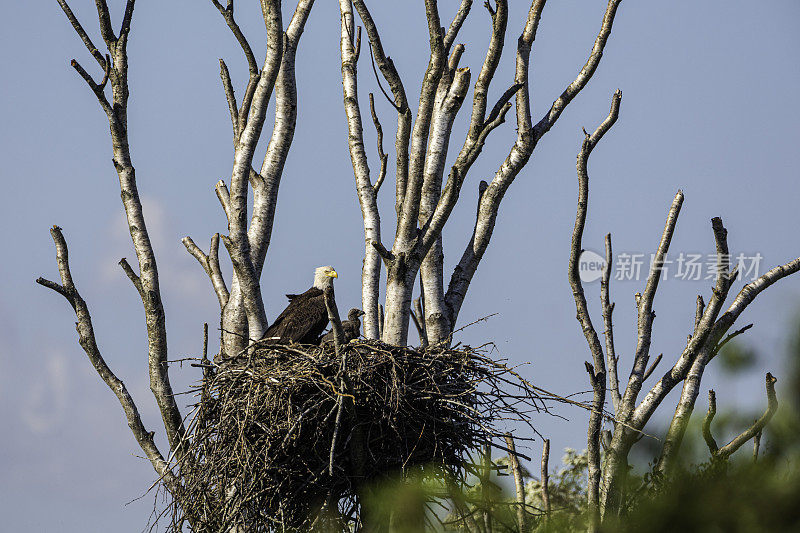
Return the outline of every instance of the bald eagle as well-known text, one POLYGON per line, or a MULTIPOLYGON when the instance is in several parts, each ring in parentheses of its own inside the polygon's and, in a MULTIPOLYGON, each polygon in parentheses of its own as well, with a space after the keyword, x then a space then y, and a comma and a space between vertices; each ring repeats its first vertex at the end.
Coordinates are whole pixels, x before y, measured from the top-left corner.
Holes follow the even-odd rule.
MULTIPOLYGON (((343 344, 359 337, 360 333, 361 323, 359 317, 363 316, 365 313, 359 309, 353 308, 348 313, 348 320, 342 322, 342 329, 344 334, 344 338, 340 340, 343 344)), ((332 330, 322 337, 320 344, 331 346, 334 344, 334 334, 332 330)))
POLYGON ((287 294, 289 304, 268 329, 264 335, 263 339, 278 343, 288 343, 315 344, 328 323, 328 318, 324 295, 324 289, 333 285, 333 279, 339 276, 331 266, 324 266, 316 269, 313 286, 302 294, 287 294))

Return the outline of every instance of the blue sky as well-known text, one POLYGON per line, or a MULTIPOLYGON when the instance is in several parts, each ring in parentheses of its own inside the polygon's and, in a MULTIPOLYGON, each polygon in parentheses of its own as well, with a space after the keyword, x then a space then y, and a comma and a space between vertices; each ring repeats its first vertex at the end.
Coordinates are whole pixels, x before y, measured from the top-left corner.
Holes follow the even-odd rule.
MULTIPOLYGON (((708 2, 623 2, 601 66, 590 84, 541 143, 505 198, 495 234, 460 316, 462 324, 495 312, 497 317, 463 331, 460 341, 475 344, 494 340, 498 356, 523 364, 522 373, 540 386, 564 394, 588 389, 583 363, 589 356, 577 322, 565 271, 576 203, 575 159, 584 126, 591 130, 605 117, 613 90, 624 91, 620 120, 595 151, 590 162, 590 206, 584 247, 601 252, 604 233, 612 232, 616 252, 653 253, 672 197, 679 187, 687 194, 672 249, 675 254, 713 252, 710 217, 723 217, 733 253, 762 254, 762 270, 800 255, 798 217, 797 125, 800 121, 799 5, 791 0, 708 2)), ((94 66, 55 2, 11 2, 0 21, 1 175, 0 220, 6 234, 0 280, 0 417, 5 431, 0 443, 0 507, 8 530, 65 531, 141 531, 154 502, 144 494, 154 477, 126 427, 117 401, 95 374, 76 341, 72 311, 63 299, 33 283, 36 276, 57 277, 48 226, 61 225, 69 242, 74 277, 93 314, 98 341, 108 363, 129 386, 149 427, 159 434, 158 415, 147 384, 145 338, 140 301, 116 263, 122 256, 134 257, 124 223, 105 119, 88 88, 69 66, 71 57, 94 66)), ((211 234, 226 227, 212 189, 216 180, 229 177, 232 155, 230 125, 218 74, 218 58, 225 58, 241 88, 247 68, 236 44, 210 1, 138 2, 130 45, 130 124, 133 159, 161 271, 172 359, 200 352, 203 322, 217 323, 217 303, 207 279, 179 242, 187 234, 205 246, 211 234)), ((269 317, 284 308, 283 294, 309 287, 314 266, 332 263, 340 274, 336 291, 341 309, 358 306, 363 234, 347 149, 338 54, 339 17, 336 2, 320 1, 314 8, 298 54, 299 123, 282 183, 275 231, 262 282, 269 317)), ((581 67, 598 29, 605 1, 571 0, 547 5, 534 47, 531 70, 534 116, 539 117, 581 67)), ((771 370, 780 380, 786 334, 800 305, 800 278, 786 280, 759 297, 740 323, 757 323, 745 340, 762 354, 750 376, 734 378, 712 370, 702 388, 716 387, 720 406, 759 410, 763 402, 763 371, 771 370)), ((421 6, 372 2, 385 45, 404 79, 409 95, 417 95, 426 59, 427 37, 421 6)), ((654 352, 673 362, 693 321, 695 294, 710 292, 711 282, 668 279, 655 302, 654 352)), ((471 233, 476 183, 491 177, 514 140, 513 122, 496 130, 469 176, 463 198, 444 234, 446 263, 452 269, 471 233)), ((634 295, 644 282, 620 281, 612 284, 621 374, 626 375, 635 338, 634 295)), ((541 415, 532 422, 553 440, 554 458, 566 446, 585 446, 585 412, 560 408, 567 421, 541 415)), ((488 34, 488 17, 478 1, 459 41, 468 45, 462 63, 478 70, 488 34)), ((512 1, 507 48, 491 92, 498 96, 513 80, 513 49, 529 5, 512 1)), ((237 14, 260 57, 263 28, 256 2, 241 2, 237 14)), ((93 2, 73 0, 72 7, 88 29, 96 26, 93 2)), ((385 235, 392 234, 392 187, 385 187, 381 201, 385 235)), ((377 90, 365 55, 360 64, 362 97, 377 90)), ((175 389, 185 389, 198 377, 188 368, 173 371, 175 389)), ((595 323, 599 323, 599 283, 586 286, 595 323)), ((389 104, 376 96, 385 131, 393 129, 389 104)), ((459 146, 466 127, 463 116, 455 128, 453 146, 459 146)), ((456 0, 441 0, 443 19, 453 11, 456 0)), ((117 22, 123 2, 113 1, 117 22)), ((367 149, 375 146, 368 127, 367 149)))

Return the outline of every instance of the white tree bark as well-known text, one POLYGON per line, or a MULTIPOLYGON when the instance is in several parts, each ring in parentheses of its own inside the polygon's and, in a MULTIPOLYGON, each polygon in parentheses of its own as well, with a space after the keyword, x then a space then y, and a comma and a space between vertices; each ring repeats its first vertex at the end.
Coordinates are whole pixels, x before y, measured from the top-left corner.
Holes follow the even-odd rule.
POLYGON ((358 98, 357 73, 357 64, 358 54, 352 0, 340 0, 341 26, 340 41, 344 104, 349 132, 348 145, 354 171, 356 188, 363 218, 365 250, 362 271, 362 309, 365 313, 364 320, 364 336, 373 339, 378 338, 379 290, 381 260, 378 252, 372 243, 381 243, 381 232, 380 217, 377 205, 378 184, 372 184, 363 137, 363 124, 358 98))

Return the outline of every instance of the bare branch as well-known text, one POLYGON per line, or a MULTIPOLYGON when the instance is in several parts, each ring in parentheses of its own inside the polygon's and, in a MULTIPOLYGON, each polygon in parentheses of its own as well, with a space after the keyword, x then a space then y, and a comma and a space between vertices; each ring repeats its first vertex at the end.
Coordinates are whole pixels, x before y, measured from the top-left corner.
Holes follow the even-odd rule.
POLYGON ((588 428, 588 469, 589 473, 588 498, 590 513, 590 530, 595 531, 599 524, 600 442, 602 418, 605 399, 606 375, 603 349, 590 317, 588 307, 579 273, 579 261, 582 251, 582 238, 587 215, 589 194, 588 159, 593 149, 618 118, 621 98, 621 91, 616 91, 613 96, 609 114, 592 135, 586 135, 577 158, 577 172, 579 185, 577 214, 572 237, 568 270, 568 277, 577 309, 576 317, 581 326, 595 365, 586 362, 586 367, 593 390, 593 399, 588 428))
POLYGON ((767 372, 765 380, 766 382, 766 392, 768 403, 767 409, 761 417, 751 426, 746 430, 732 439, 729 443, 722 447, 716 452, 716 456, 721 458, 726 459, 740 448, 743 444, 759 435, 770 421, 778 407, 778 402, 775 390, 775 386, 776 378, 767 372))
MULTIPOLYGON (((490 114, 489 119, 485 119, 489 86, 494 76, 502 54, 506 33, 508 17, 508 0, 497 0, 497 11, 492 14, 492 31, 483 64, 476 80, 473 95, 473 106, 469 130, 462 153, 463 154, 469 150, 468 145, 475 142, 485 123, 490 123, 493 119, 490 114)), ((496 116, 504 105, 524 83, 518 82, 504 94, 495 106, 496 116)))
POLYGON ((230 194, 228 189, 226 185, 223 180, 219 180, 215 186, 215 191, 219 201, 225 213, 227 219, 230 219, 230 194))
POLYGON ((370 110, 377 137, 377 150, 381 163, 378 177, 373 186, 374 193, 377 194, 385 178, 387 169, 388 155, 384 152, 383 145, 383 130, 378 116, 375 110, 373 93, 369 93, 370 110))
POLYGON ((166 461, 154 442, 154 433, 149 431, 144 427, 137 407, 125 385, 108 367, 98 348, 88 307, 75 286, 70 270, 67 244, 59 227, 55 226, 50 231, 55 244, 57 262, 61 280, 61 285, 41 278, 36 280, 39 284, 54 290, 66 298, 75 311, 77 320, 76 327, 79 337, 79 342, 98 374, 117 397, 123 409, 131 432, 156 471, 165 481, 170 489, 174 491, 179 487, 179 482, 170 470, 166 461))
POLYGON ((65 0, 57 0, 64 13, 78 35, 90 53, 104 70, 107 69, 106 60, 101 52, 97 49, 88 35, 78 20, 65 0))
POLYGON ((95 0, 98 13, 100 32, 105 42, 110 45, 116 41, 116 37, 114 34, 111 23, 109 9, 105 0, 95 0))
POLYGON ((710 430, 711 423, 716 414, 716 398, 714 389, 710 389, 708 395, 709 405, 707 413, 704 418, 702 425, 702 434, 712 456, 715 456, 719 448, 710 430))
POLYGON ((399 214, 405 193, 408 176, 409 152, 409 147, 412 119, 405 90, 401 79, 393 62, 384 52, 378 30, 367 7, 363 0, 354 0, 353 4, 363 23, 370 42, 371 51, 379 69, 386 80, 394 97, 394 106, 398 111, 396 139, 395 141, 396 155, 396 209, 399 214))
POLYGON ((800 269, 800 257, 785 264, 775 267, 754 281, 744 286, 740 291, 726 312, 722 315, 714 326, 712 337, 719 339, 733 324, 738 317, 744 310, 756 297, 760 293, 775 282, 799 271, 800 269))
MULTIPOLYGON (((358 25, 356 32, 356 36, 354 46, 354 58, 357 63, 360 56, 361 46, 361 39, 362 27, 358 25)), ((374 68, 374 58, 373 60, 373 70, 374 68)), ((376 75, 377 78, 377 72, 376 75)))
POLYGON ((586 134, 577 158, 577 173, 579 185, 577 214, 571 242, 568 277, 577 309, 576 317, 581 326, 595 364, 585 363, 593 391, 592 411, 589 418, 587 447, 588 453, 588 501, 590 516, 590 531, 597 531, 600 522, 599 487, 601 474, 600 455, 603 409, 605 401, 606 375, 603 349, 590 317, 588 307, 579 273, 579 260, 583 251, 582 238, 588 209, 589 189, 588 161, 592 151, 597 144, 618 119, 622 94, 618 89, 612 97, 611 108, 607 117, 591 135, 586 134))
POLYGON ((297 120, 297 98, 295 60, 299 43, 315 0, 299 0, 284 35, 284 41, 281 55, 275 49, 270 56, 281 60, 275 84, 275 120, 265 156, 259 174, 263 179, 263 185, 255 189, 250 227, 248 234, 254 262, 257 272, 261 273, 267 252, 270 244, 277 203, 278 192, 284 167, 292 142, 297 120))
POLYGON ((461 0, 459 7, 444 37, 443 42, 446 52, 449 52, 460 30, 472 7, 473 0, 461 0))
MULTIPOLYGON (((385 260, 387 256, 375 244, 381 242, 380 216, 377 203, 377 186, 372 185, 363 136, 363 128, 361 111, 358 100, 357 60, 349 28, 354 27, 353 3, 349 0, 340 0, 341 31, 340 38, 341 67, 343 87, 344 104, 349 134, 348 144, 355 180, 356 190, 361 210, 364 230, 365 248, 362 272, 362 308, 365 312, 364 321, 364 333, 366 338, 376 338, 378 331, 377 319, 380 276, 380 266, 379 252, 385 260)), ((385 156, 382 152, 382 131, 374 109, 374 98, 370 94, 370 107, 374 124, 378 133, 378 148, 381 155, 381 167, 385 176, 385 156)))
POLYGON ((589 192, 588 159, 593 149, 618 118, 621 98, 621 91, 616 91, 612 98, 611 110, 606 118, 592 135, 586 135, 577 159, 577 170, 579 185, 577 214, 572 238, 568 271, 568 276, 577 308, 577 318, 582 328, 594 360, 594 366, 599 374, 605 374, 605 367, 603 349, 592 323, 579 274, 579 261, 582 250, 582 238, 587 215, 589 192))
POLYGON ((491 110, 486 120, 483 125, 483 129, 487 127, 495 121, 500 114, 503 108, 507 107, 506 105, 523 86, 524 85, 518 83, 513 85, 502 94, 491 110))
POLYGON ((420 347, 426 347, 428 344, 426 335, 424 329, 424 316, 413 307, 411 310, 411 317, 418 334, 420 341, 420 347))
MULTIPOLYGON (((334 338, 335 356, 340 361, 341 387, 344 391, 346 382, 345 383, 344 372, 346 365, 346 360, 341 350, 342 341, 344 338, 344 334, 335 299, 333 286, 327 286, 324 291, 324 299, 327 312, 334 338)), ((329 474, 333 475, 335 452, 337 442, 344 408, 344 395, 340 394, 337 399, 337 411, 329 455, 329 474)))
POLYGON ((131 281, 139 294, 144 298, 145 297, 141 281, 138 275, 133 271, 132 267, 128 263, 126 258, 122 258, 119 262, 120 265, 127 276, 131 281))
POLYGON ((70 64, 76 71, 86 82, 95 95, 103 110, 109 115, 113 112, 111 106, 105 96, 104 89, 106 83, 108 79, 108 74, 104 75, 102 85, 95 82, 91 76, 80 64, 77 60, 72 59, 70 64))
POLYGON ((643 382, 647 380, 652 374, 662 359, 664 353, 660 353, 656 358, 650 365, 645 372, 642 379, 643 382))
POLYGON ((656 465, 657 470, 664 475, 668 475, 673 471, 678 459, 678 454, 689 423, 700 388, 702 377, 710 355, 709 350, 704 348, 697 356, 686 375, 679 400, 663 443, 662 449, 656 465))
MULTIPOLYGON (((451 321, 454 325, 472 279, 490 241, 501 199, 514 177, 528 161, 533 148, 528 133, 530 129, 530 107, 528 95, 528 76, 530 52, 544 5, 546 0, 535 0, 531 6, 525 26, 518 41, 515 82, 524 85, 516 94, 518 139, 493 182, 493 190, 487 189, 487 194, 481 194, 479 205, 479 214, 474 231, 460 259, 451 276, 445 298, 451 313, 451 321), (501 172, 505 177, 501 180, 497 178, 501 172)), ((473 149, 466 142, 460 153, 467 153, 473 149)), ((478 123, 477 119, 472 119, 470 125, 478 123)))
POLYGON ((533 131, 536 138, 538 139, 552 128, 566 107, 588 83, 600 63, 606 43, 611 33, 614 19, 620 0, 609 0, 600 31, 596 38, 590 55, 577 77, 564 91, 552 105, 549 111, 536 125, 533 131))
MULTIPOLYGON (((148 337, 148 361, 150 373, 150 387, 158 404, 171 448, 175 453, 179 448, 185 431, 182 418, 173 394, 168 374, 166 326, 160 292, 158 271, 154 253, 147 229, 138 190, 128 142, 127 107, 129 92, 127 76, 128 60, 126 47, 134 5, 132 0, 127 1, 123 23, 123 30, 118 40, 113 33, 108 7, 105 0, 96 0, 100 30, 109 52, 109 60, 104 59, 102 64, 106 70, 105 83, 111 82, 113 102, 109 103, 103 94, 104 84, 96 84, 84 69, 73 59, 72 65, 89 84, 106 112, 109 122, 113 154, 113 162, 119 179, 121 195, 131 236, 138 262, 139 277, 148 337)), ((70 20, 71 11, 67 8, 65 12, 70 20)), ((82 32, 76 30, 83 40, 82 32)))
POLYGON ((340 348, 343 343, 344 333, 337 305, 336 306, 334 291, 331 285, 324 290, 325 303, 329 321, 331 324, 331 328, 334 334, 334 343, 337 359, 340 359, 340 348))
MULTIPOLYGON (((412 248, 417 236, 417 227, 420 209, 420 203, 424 181, 424 174, 427 150, 426 151, 435 105, 435 97, 447 60, 443 43, 443 37, 436 0, 425 0, 426 16, 428 23, 430 46, 430 57, 421 88, 417 114, 412 131, 409 151, 410 157, 406 189, 402 204, 402 210, 398 213, 397 228, 393 249, 405 251, 412 248)), ((395 322, 390 318, 397 314, 392 308, 388 309, 390 323, 395 322)), ((387 290, 387 300, 392 298, 391 291, 392 283, 387 290)))
POLYGON ((135 0, 127 0, 126 7, 120 29, 120 35, 119 33, 121 39, 126 39, 130 31, 130 27, 134 8, 135 0))
POLYGON ((694 334, 696 332, 704 313, 705 305, 702 295, 697 295, 696 308, 694 327, 694 334))
POLYGON ((382 243, 378 241, 371 241, 371 246, 377 250, 380 255, 385 261, 390 262, 394 260, 395 258, 394 254, 390 251, 386 249, 382 243))
POLYGON ((604 20, 592 53, 581 73, 556 102, 548 115, 534 128, 531 124, 528 76, 531 47, 534 40, 545 1, 533 0, 526 24, 518 43, 515 82, 524 85, 516 94, 517 139, 491 183, 482 201, 482 214, 477 234, 472 237, 451 277, 446 300, 456 318, 459 312, 470 283, 487 248, 493 232, 500 203, 508 188, 527 162, 542 135, 551 128, 565 107, 585 86, 595 71, 612 26, 614 17, 620 0, 610 0, 605 11, 604 20))
POLYGON ((714 348, 713 353, 716 354, 729 342, 736 337, 744 333, 750 329, 755 325, 751 323, 728 335, 714 348))
POLYGON ((429 344, 428 339, 428 335, 426 330, 425 313, 422 303, 422 297, 414 299, 412 311, 412 317, 418 332, 421 344, 421 347, 425 347, 429 344))
POLYGON ((213 4, 223 17, 226 23, 236 39, 239 43, 245 56, 251 76, 259 73, 259 68, 251 47, 234 17, 234 5, 233 1, 229 1, 226 8, 217 0, 212 0, 213 4))
POLYGON ((608 371, 610 395, 615 414, 619 412, 621 397, 619 388, 618 371, 618 358, 615 352, 613 326, 613 316, 614 304, 610 300, 610 281, 613 257, 611 235, 610 233, 605 236, 605 265, 601 279, 601 302, 604 326, 604 334, 606 346, 607 372, 608 371))
POLYGON ((548 468, 550 449, 550 439, 543 439, 543 448, 541 462, 541 499, 542 497, 544 515, 546 520, 548 519, 551 511, 549 488, 549 468, 548 468))
POLYGON ((758 460, 759 451, 762 434, 760 430, 753 438, 753 461, 755 464, 758 460))
MULTIPOLYGON (((370 46, 370 57, 372 69, 378 86, 381 92, 389 103, 394 107, 397 112, 400 113, 401 109, 392 99, 388 94, 384 88, 380 80, 380 77, 376 68, 374 56, 373 52, 370 46)), ((358 55, 354 50, 354 60, 357 61, 358 55)), ((359 25, 359 30, 361 28, 359 25)))
POLYGON ((220 75, 225 93, 233 128, 234 146, 236 145, 241 130, 240 129, 239 118, 236 99, 230 75, 228 68, 223 59, 220 59, 220 75))
POLYGON ((697 355, 703 349, 709 351, 709 360, 715 356, 714 349, 741 313, 755 298, 762 291, 777 281, 800 270, 800 258, 774 268, 757 279, 743 287, 726 312, 717 318, 732 283, 735 278, 735 273, 729 275, 727 266, 729 254, 727 250, 726 233, 719 218, 712 220, 714 226, 718 252, 718 272, 717 283, 697 331, 675 365, 656 383, 634 412, 632 425, 641 429, 669 392, 685 377, 697 355))
POLYGON ((215 233, 211 240, 210 250, 207 256, 193 241, 189 236, 183 238, 182 241, 187 250, 199 263, 211 280, 213 287, 218 298, 221 309, 224 309, 229 297, 229 293, 220 269, 218 256, 220 236, 219 233, 215 233))
POLYGON ((670 208, 664 230, 649 273, 644 292, 639 299, 638 308, 638 327, 637 344, 633 366, 623 397, 621 415, 626 419, 633 412, 637 398, 643 382, 648 363, 652 332, 652 327, 655 314, 652 309, 659 281, 662 275, 661 270, 673 235, 684 197, 683 193, 679 189, 670 208))
POLYGON ((522 473, 522 469, 516 452, 514 440, 511 433, 507 433, 504 437, 507 446, 509 450, 509 461, 514 479, 515 483, 517 524, 520 532, 526 531, 525 522, 525 509, 526 503, 524 481, 522 473))

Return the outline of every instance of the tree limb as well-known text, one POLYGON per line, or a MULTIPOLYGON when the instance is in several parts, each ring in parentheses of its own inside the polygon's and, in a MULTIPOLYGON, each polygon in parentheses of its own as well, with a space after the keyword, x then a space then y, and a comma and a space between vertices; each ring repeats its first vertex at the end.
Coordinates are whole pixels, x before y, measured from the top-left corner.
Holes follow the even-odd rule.
POLYGON ((131 281, 139 294, 142 298, 146 298, 142 285, 141 280, 137 274, 133 271, 132 267, 128 263, 126 258, 122 258, 119 263, 126 275, 131 281))
POLYGON ((657 356, 656 358, 650 365, 645 372, 642 379, 643 382, 647 380, 652 374, 662 359, 663 353, 657 356))
POLYGON ((56 0, 62 9, 70 23, 86 47, 89 52, 95 59, 102 69, 106 70, 107 64, 106 59, 100 51, 95 46, 90 38, 65 0, 56 0))
MULTIPOLYGON (((362 117, 358 99, 357 70, 357 62, 349 28, 354 26, 353 4, 351 0, 339 0, 341 23, 340 45, 344 103, 349 135, 348 144, 355 179, 356 189, 363 221, 365 245, 364 259, 362 270, 362 308, 365 312, 364 321, 364 333, 366 338, 376 338, 378 331, 377 319, 380 276, 380 250, 373 244, 381 242, 380 216, 377 203, 376 190, 371 181, 365 146, 364 147, 362 117)), ((381 154, 382 132, 374 110, 374 99, 370 96, 370 105, 374 122, 379 136, 379 149, 381 154)), ((385 159, 381 157, 383 169, 385 159)))
MULTIPOLYGON (((94 83, 89 75, 73 59, 73 65, 91 86, 107 115, 109 122, 113 153, 113 162, 119 178, 121 195, 132 240, 139 265, 140 293, 144 307, 148 338, 148 358, 150 378, 150 387, 158 404, 171 448, 175 453, 179 448, 185 430, 182 418, 173 394, 168 374, 166 326, 160 292, 158 272, 154 251, 147 230, 128 143, 127 106, 129 91, 127 76, 128 65, 127 42, 134 4, 133 0, 127 2, 122 26, 123 30, 118 38, 113 34, 108 7, 105 0, 96 0, 100 30, 108 49, 110 61, 104 59, 104 67, 111 66, 106 80, 111 82, 113 103, 106 102, 101 86, 94 83)), ((68 8, 64 2, 62 8, 70 21, 76 20, 68 8)), ((86 45, 80 26, 72 23, 77 32, 86 45)))
POLYGON ((354 0, 353 4, 363 23, 369 40, 371 52, 378 67, 387 82, 394 97, 394 106, 398 113, 395 145, 396 155, 396 210, 399 215, 405 193, 408 175, 410 134, 412 117, 403 83, 391 58, 387 57, 383 49, 378 29, 366 5, 363 0, 354 0))
POLYGON ((588 209, 589 189, 588 162, 592 150, 618 119, 622 94, 618 89, 612 97, 611 108, 607 117, 591 135, 586 134, 577 158, 577 172, 579 185, 577 214, 572 236, 568 272, 568 277, 577 309, 576 317, 581 326, 590 350, 594 364, 585 363, 593 392, 593 398, 588 427, 588 501, 590 516, 590 531, 597 531, 600 519, 599 504, 599 486, 601 473, 600 456, 600 441, 606 384, 606 374, 603 348, 591 320, 579 272, 579 260, 583 251, 582 238, 588 209))
POLYGON ((251 47, 234 17, 234 2, 231 0, 227 1, 227 6, 223 6, 218 0, 211 0, 213 5, 215 6, 222 16, 229 28, 241 47, 247 62, 249 71, 251 76, 259 74, 259 67, 251 47))
POLYGON ((239 116, 237 107, 237 103, 230 75, 228 68, 223 59, 220 59, 220 75, 229 109, 233 131, 233 136, 234 148, 238 140, 241 131, 240 129, 239 116))
POLYGON ((618 376, 618 358, 615 352, 613 326, 613 312, 615 304, 610 301, 610 281, 613 257, 611 235, 609 232, 605 238, 605 267, 602 274, 601 281, 601 303, 604 326, 604 334, 606 345, 606 354, 610 394, 615 414, 618 414, 621 401, 618 376))
POLYGON ((424 348, 429 345, 428 338, 425 326, 425 313, 421 302, 421 298, 416 298, 413 303, 414 306, 411 311, 412 318, 420 339, 420 346, 424 348))
POLYGON ((517 139, 482 199, 481 214, 475 235, 471 238, 458 264, 452 274, 446 295, 446 299, 455 319, 459 312, 470 283, 487 248, 495 225, 500 203, 508 188, 529 159, 539 139, 553 126, 565 107, 586 85, 596 69, 607 41, 620 0, 609 0, 604 16, 603 22, 592 52, 578 77, 554 104, 547 116, 534 128, 531 123, 528 74, 531 48, 546 0, 533 0, 525 27, 518 41, 515 82, 523 85, 516 93, 517 139))
POLYGON ((712 456, 715 456, 719 448, 710 430, 711 423, 716 414, 716 398, 714 389, 710 389, 708 394, 709 404, 708 410, 703 420, 702 427, 702 434, 712 456))
POLYGON ((683 193, 679 190, 674 199, 668 215, 664 230, 647 279, 644 292, 639 300, 638 307, 638 326, 637 345, 634 357, 634 363, 622 401, 622 416, 626 419, 633 412, 638 395, 642 385, 648 364, 653 322, 655 315, 652 309, 659 282, 662 276, 661 270, 673 235, 684 197, 683 193))
POLYGON ((551 507, 549 489, 549 468, 548 468, 550 449, 550 439, 543 439, 543 448, 541 462, 541 496, 543 504, 544 519, 547 521, 551 511, 551 507))
POLYGON ((209 254, 207 255, 198 247, 190 237, 184 237, 181 242, 183 243, 187 250, 199 263, 208 276, 211 281, 219 302, 221 309, 224 309, 229 297, 229 293, 220 269, 218 257, 220 236, 218 232, 212 236, 209 254))
POLYGON ((369 93, 370 110, 374 126, 375 126, 377 139, 376 143, 379 157, 381 163, 378 176, 373 185, 373 191, 376 196, 385 178, 387 169, 388 155, 384 152, 383 145, 383 132, 378 115, 375 110, 373 93, 369 93))
POLYGON ((106 363, 97 345, 90 313, 88 307, 76 288, 70 270, 67 244, 59 227, 54 225, 50 231, 55 244, 57 263, 61 280, 60 284, 39 277, 36 282, 55 291, 65 297, 75 312, 77 320, 76 327, 79 337, 79 342, 98 374, 116 396, 125 414, 129 428, 137 442, 159 476, 164 479, 168 487, 173 493, 179 489, 179 482, 175 475, 170 471, 169 466, 154 442, 154 433, 147 430, 144 426, 137 407, 125 385, 111 370, 106 363))
POLYGON ((459 7, 444 37, 443 42, 446 52, 448 54, 460 30, 472 7, 473 0, 461 0, 459 7))
MULTIPOLYGON (((246 338, 255 341, 262 337, 267 325, 260 285, 261 250, 254 250, 250 235, 254 231, 260 235, 261 224, 252 223, 248 232, 248 189, 254 153, 262 132, 268 103, 282 64, 284 37, 280 0, 265 0, 267 35, 267 51, 263 68, 258 77, 247 117, 242 128, 234 153, 234 161, 231 178, 228 224, 229 235, 222 238, 233 264, 235 276, 231 288, 229 300, 223 312, 223 352, 227 355, 238 353, 246 347, 246 338)), ((235 25, 233 21, 233 3, 229 2, 223 15, 230 26, 235 25)), ((254 193, 253 218, 261 212, 257 209, 258 195, 254 193)))
POLYGON ((775 386, 776 378, 767 372, 765 380, 766 382, 766 392, 768 403, 767 408, 762 416, 751 426, 746 430, 732 439, 729 443, 720 448, 716 451, 715 456, 726 459, 740 448, 743 444, 759 435, 770 421, 778 407, 778 402, 775 390, 775 386))
POLYGON ((522 469, 518 458, 516 452, 514 440, 510 432, 504 436, 507 447, 510 451, 508 457, 515 483, 516 503, 516 509, 517 525, 521 533, 526 531, 525 522, 525 509, 526 503, 524 481, 522 473, 522 469))
POLYGON ((567 87, 552 105, 548 112, 536 125, 532 130, 537 140, 543 136, 556 122, 566 107, 588 83, 599 65, 608 39, 611 33, 614 19, 620 0, 609 0, 603 19, 601 28, 596 38, 590 55, 577 77, 567 87))

